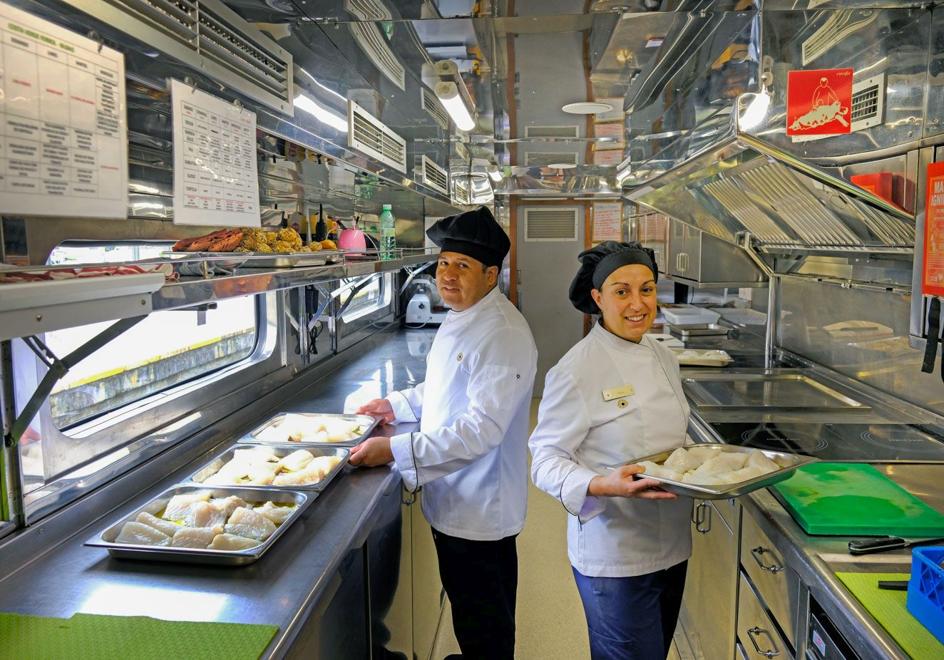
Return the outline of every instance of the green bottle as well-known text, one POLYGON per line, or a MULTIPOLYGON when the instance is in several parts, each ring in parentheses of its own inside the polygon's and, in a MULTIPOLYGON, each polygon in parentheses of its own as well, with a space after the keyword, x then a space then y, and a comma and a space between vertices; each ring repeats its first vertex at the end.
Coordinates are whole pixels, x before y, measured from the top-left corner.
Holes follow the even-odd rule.
POLYGON ((391 204, 383 204, 380 216, 380 255, 381 259, 392 259, 396 258, 397 249, 395 229, 395 218, 391 210, 391 204))

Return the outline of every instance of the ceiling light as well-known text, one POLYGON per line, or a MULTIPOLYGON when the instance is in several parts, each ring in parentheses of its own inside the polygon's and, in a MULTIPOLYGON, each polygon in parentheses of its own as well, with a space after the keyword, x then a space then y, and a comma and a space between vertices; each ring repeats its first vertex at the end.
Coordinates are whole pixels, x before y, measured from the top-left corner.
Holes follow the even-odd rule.
POLYGON ((771 97, 765 90, 755 94, 745 94, 739 97, 739 106, 751 96, 754 96, 749 101, 744 113, 738 117, 738 127, 740 131, 748 131, 757 128, 765 121, 770 105, 771 97))
POLYGON ((571 114, 595 114, 613 111, 613 106, 607 103, 593 102, 576 102, 567 104, 562 107, 563 112, 571 114))
POLYGON ((437 82, 434 91, 458 129, 465 132, 471 131, 475 126, 475 121, 470 110, 463 99, 456 82, 437 82))
POLYGON ((345 118, 320 105, 309 97, 303 94, 300 94, 294 98, 294 106, 312 115, 319 121, 343 133, 347 133, 348 129, 348 123, 345 118))

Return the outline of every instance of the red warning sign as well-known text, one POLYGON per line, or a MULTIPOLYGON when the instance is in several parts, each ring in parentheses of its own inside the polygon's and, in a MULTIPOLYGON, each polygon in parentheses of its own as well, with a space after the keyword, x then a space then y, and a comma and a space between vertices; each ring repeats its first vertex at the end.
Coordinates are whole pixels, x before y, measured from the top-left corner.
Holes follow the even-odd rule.
POLYGON ((926 200, 925 229, 923 262, 922 293, 926 295, 944 296, 944 161, 928 165, 926 183, 927 187, 926 200))
POLYGON ((851 114, 853 69, 796 70, 788 72, 787 103, 787 121, 786 134, 792 136, 845 134, 851 132, 851 114))

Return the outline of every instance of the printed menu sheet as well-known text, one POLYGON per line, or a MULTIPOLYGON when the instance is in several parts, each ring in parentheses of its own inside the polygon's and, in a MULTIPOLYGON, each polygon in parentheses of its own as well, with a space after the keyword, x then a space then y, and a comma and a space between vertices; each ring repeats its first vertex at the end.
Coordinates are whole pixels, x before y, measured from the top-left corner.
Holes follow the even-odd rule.
POLYGON ((5 4, 0 3, 0 180, 0 213, 32 215, 67 215, 71 217, 127 217, 128 203, 127 126, 125 112, 125 82, 123 54, 5 4))
POLYGON ((617 201, 612 203, 596 203, 592 205, 592 242, 600 242, 608 240, 618 241, 622 240, 622 203, 617 201))
POLYGON ((171 87, 174 133, 174 224, 198 225, 261 226, 256 153, 256 114, 175 80, 171 80, 171 87))

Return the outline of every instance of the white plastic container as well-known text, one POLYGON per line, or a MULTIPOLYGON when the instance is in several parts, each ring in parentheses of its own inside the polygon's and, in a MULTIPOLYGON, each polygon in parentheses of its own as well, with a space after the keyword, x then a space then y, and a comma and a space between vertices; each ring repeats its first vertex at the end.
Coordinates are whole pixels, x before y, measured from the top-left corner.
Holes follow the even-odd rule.
POLYGON ((678 307, 662 307, 662 313, 667 323, 674 325, 709 324, 716 323, 720 318, 720 314, 709 309, 686 306, 678 307))

